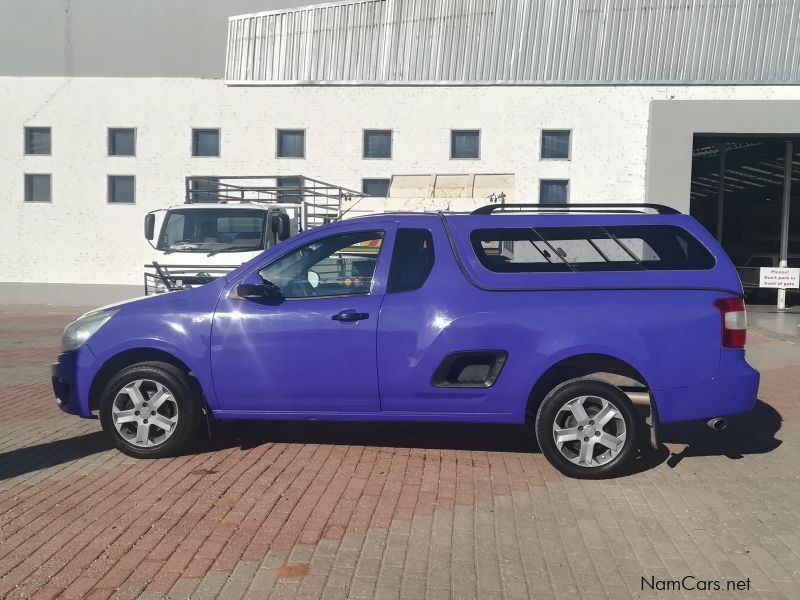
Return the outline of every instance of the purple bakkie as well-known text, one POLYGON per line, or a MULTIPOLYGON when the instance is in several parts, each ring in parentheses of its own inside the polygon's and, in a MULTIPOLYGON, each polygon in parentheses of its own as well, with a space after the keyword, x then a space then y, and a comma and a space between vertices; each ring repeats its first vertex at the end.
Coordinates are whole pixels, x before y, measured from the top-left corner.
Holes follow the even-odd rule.
POLYGON ((654 445, 657 425, 701 419, 717 430, 725 426, 725 417, 751 410, 756 398, 760 375, 745 360, 746 317, 740 280, 729 258, 710 234, 692 218, 659 205, 611 205, 555 207, 494 204, 469 214, 383 214, 333 223, 293 236, 219 279, 197 288, 128 302, 90 312, 68 325, 51 378, 59 407, 82 417, 99 416, 103 428, 121 452, 144 459, 172 455, 189 444, 204 420, 308 419, 376 421, 421 421, 532 424, 541 452, 562 472, 579 478, 617 475, 635 457, 648 426, 654 445))

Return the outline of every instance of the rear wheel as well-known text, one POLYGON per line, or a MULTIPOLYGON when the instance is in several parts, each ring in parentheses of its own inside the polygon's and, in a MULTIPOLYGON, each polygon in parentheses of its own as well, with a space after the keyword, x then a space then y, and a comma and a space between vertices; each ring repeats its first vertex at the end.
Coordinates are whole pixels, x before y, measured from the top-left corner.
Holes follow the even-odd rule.
POLYGON ((638 416, 629 398, 615 386, 596 380, 576 380, 557 387, 543 401, 537 414, 535 429, 539 446, 548 461, 566 475, 581 478, 599 478, 617 475, 635 456, 640 425, 638 416))
POLYGON ((112 439, 116 447, 127 455, 139 458, 158 458, 175 454, 184 447, 197 431, 201 421, 201 410, 192 393, 188 377, 183 371, 169 364, 157 362, 145 362, 133 365, 122 370, 109 381, 100 399, 100 418, 103 429, 112 439))

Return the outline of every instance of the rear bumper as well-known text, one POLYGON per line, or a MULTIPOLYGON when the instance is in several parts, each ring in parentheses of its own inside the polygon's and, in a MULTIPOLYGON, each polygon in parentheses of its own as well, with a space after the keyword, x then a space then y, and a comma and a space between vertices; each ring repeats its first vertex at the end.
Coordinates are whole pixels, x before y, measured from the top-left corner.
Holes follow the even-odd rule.
POLYGON ((760 374, 747 363, 744 356, 744 350, 723 348, 717 373, 711 380, 696 386, 657 390, 652 391, 656 403, 659 423, 667 423, 724 417, 749 412, 753 407, 757 398, 760 374))
POLYGON ((57 362, 51 365, 51 382, 56 402, 60 409, 67 413, 89 418, 93 416, 89 409, 88 396, 91 379, 86 377, 90 371, 86 367, 94 363, 95 357, 85 344, 79 349, 60 354, 57 362))

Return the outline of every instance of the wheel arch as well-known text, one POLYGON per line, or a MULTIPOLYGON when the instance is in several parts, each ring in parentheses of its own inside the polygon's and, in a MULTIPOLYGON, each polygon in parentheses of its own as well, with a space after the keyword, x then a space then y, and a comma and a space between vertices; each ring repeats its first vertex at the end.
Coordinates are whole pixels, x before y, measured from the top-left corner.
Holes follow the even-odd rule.
POLYGON ((106 360, 93 378, 89 391, 89 412, 98 410, 101 396, 104 389, 113 376, 121 370, 132 365, 143 362, 161 362, 174 366, 186 374, 192 387, 192 391, 196 394, 198 398, 203 398, 202 389, 191 369, 180 359, 170 352, 161 349, 149 347, 140 347, 124 350, 114 355, 106 360))
POLYGON ((648 392, 649 388, 647 381, 640 371, 628 362, 612 355, 600 353, 581 353, 562 358, 543 372, 533 385, 527 401, 525 416, 526 422, 531 423, 535 420, 537 411, 541 403, 554 388, 570 380, 590 377, 619 387, 648 392))

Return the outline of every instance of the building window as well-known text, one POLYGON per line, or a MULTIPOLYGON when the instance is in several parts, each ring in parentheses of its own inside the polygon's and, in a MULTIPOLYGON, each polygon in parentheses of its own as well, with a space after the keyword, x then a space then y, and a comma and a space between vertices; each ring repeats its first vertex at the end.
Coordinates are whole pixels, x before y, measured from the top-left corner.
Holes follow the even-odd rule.
POLYGON ((305 130, 277 130, 277 158, 305 158, 305 130))
POLYGON ((451 133, 451 159, 480 159, 480 132, 476 130, 453 130, 451 133))
POLYGON ((301 177, 291 176, 279 177, 276 180, 276 184, 278 188, 290 188, 277 191, 276 197, 283 202, 299 202, 300 198, 299 189, 301 185, 301 177))
POLYGON ((220 129, 192 129, 192 156, 199 157, 218 157, 220 154, 220 129))
POLYGON ((25 127, 25 155, 51 155, 51 127, 25 127))
POLYGON ((377 197, 389 197, 390 179, 362 179, 362 192, 368 196, 377 197))
POLYGON ((562 205, 567 204, 569 193, 569 180, 554 179, 548 180, 540 180, 540 204, 553 205, 562 205))
POLYGON ((363 158, 368 159, 390 159, 392 156, 392 130, 365 130, 363 142, 363 158))
POLYGON ((47 203, 52 201, 51 194, 51 174, 25 174, 24 178, 25 196, 25 202, 45 202, 47 203))
POLYGON ((130 204, 134 203, 135 197, 135 180, 134 176, 122 175, 110 175, 108 178, 108 203, 117 203, 130 204))
POLYGON ((541 142, 541 159, 570 159, 570 142, 571 132, 568 130, 543 130, 541 142))
POLYGON ((219 187, 219 177, 200 176, 191 178, 189 201, 198 203, 207 202, 215 203, 219 201, 220 188, 219 187))
POLYGON ((135 156, 135 129, 131 128, 109 128, 108 133, 108 156, 135 156))

